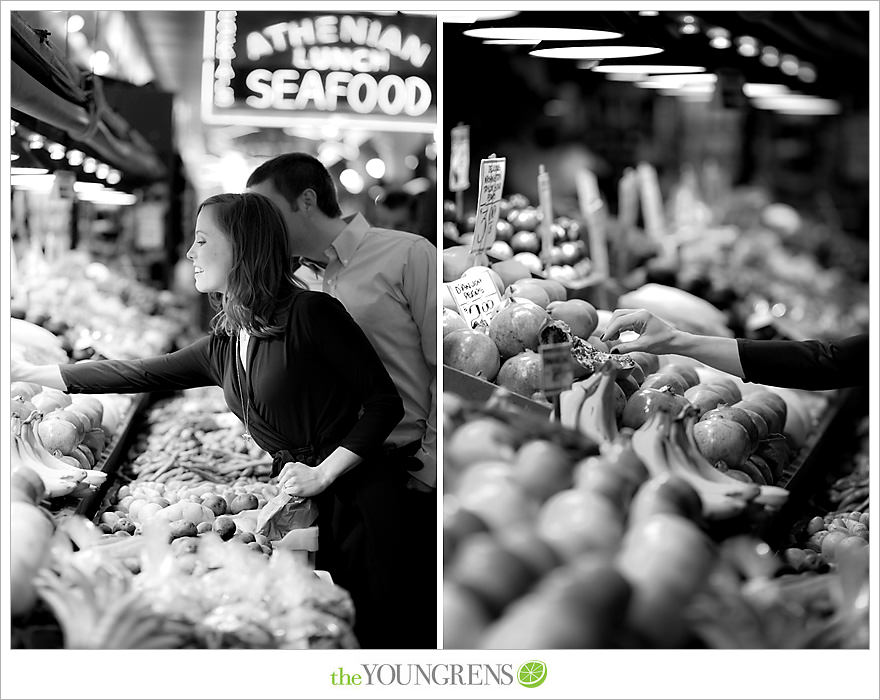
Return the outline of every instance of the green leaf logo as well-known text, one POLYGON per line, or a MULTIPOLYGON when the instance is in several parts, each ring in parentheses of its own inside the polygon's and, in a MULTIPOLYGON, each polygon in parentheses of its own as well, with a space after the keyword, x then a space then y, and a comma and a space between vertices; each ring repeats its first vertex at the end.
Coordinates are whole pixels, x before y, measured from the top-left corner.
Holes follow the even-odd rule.
POLYGON ((536 660, 532 660, 526 662, 519 667, 517 677, 518 681, 523 687, 530 688, 534 688, 540 686, 545 680, 547 676, 547 668, 543 661, 536 660))

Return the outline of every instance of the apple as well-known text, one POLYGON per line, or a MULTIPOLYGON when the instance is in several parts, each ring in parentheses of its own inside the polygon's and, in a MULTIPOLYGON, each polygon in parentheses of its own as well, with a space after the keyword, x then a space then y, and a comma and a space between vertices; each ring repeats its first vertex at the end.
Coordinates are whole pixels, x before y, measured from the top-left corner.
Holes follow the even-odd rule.
POLYGON ((456 241, 459 239, 459 230, 457 226, 454 222, 450 221, 445 221, 443 224, 443 234, 445 238, 449 238, 456 241))
POLYGON ((495 240, 487 253, 489 256, 498 260, 506 260, 511 258, 514 254, 513 250, 507 242, 499 240, 495 240))
POLYGON ((475 212, 470 212, 461 219, 459 223, 459 228, 462 233, 466 233, 475 231, 476 220, 476 216, 475 212))
POLYGON ((552 319, 567 323, 572 333, 578 337, 586 339, 595 331, 598 324, 598 314, 596 308, 587 301, 580 299, 570 299, 563 301, 552 301, 546 308, 552 319))
POLYGON ((647 376, 642 384, 642 388, 661 388, 668 385, 676 394, 683 395, 688 388, 687 381, 681 375, 674 372, 670 372, 663 368, 661 370, 647 376))
POLYGON ((724 403, 724 398, 715 391, 703 385, 698 384, 687 389, 684 393, 684 397, 699 409, 701 415, 716 408, 720 404, 724 403))
POLYGON ((547 251, 546 258, 547 264, 552 266, 554 265, 559 266, 565 263, 564 257, 561 247, 554 245, 547 251))
POLYGON ((541 274, 543 268, 543 264, 538 256, 534 252, 525 251, 521 252, 516 252, 513 259, 519 261, 525 265, 528 270, 528 274, 541 274))
MULTIPOLYGON (((782 426, 784 426, 786 421, 788 411, 788 407, 785 401, 780 395, 768 390, 759 390, 748 395, 748 401, 764 403, 775 409, 781 420, 782 426)), ((776 432, 781 432, 781 429, 776 432)))
POLYGON ((571 463, 571 458, 566 450, 554 442, 541 439, 533 439, 519 446, 512 469, 512 476, 528 494, 542 502, 557 492, 571 487, 573 467, 571 463))
POLYGON ((655 354, 638 351, 630 352, 626 355, 635 362, 642 370, 645 376, 646 377, 651 374, 659 371, 659 357, 655 354))
POLYGON ((498 210, 500 219, 506 220, 512 208, 512 206, 507 199, 502 199, 498 201, 498 210))
POLYGON ((540 212, 534 207, 529 206, 515 211, 512 211, 508 218, 509 222, 513 225, 516 231, 522 231, 535 232, 540 222, 540 212))
POLYGON ((505 292, 507 296, 517 301, 525 299, 533 302, 542 308, 546 308, 550 302, 548 293, 539 285, 528 282, 519 282, 509 286, 505 292))
POLYGON ((494 380, 500 367, 500 358, 498 349, 492 339, 484 333, 476 330, 455 330, 443 336, 443 363, 449 366, 471 375, 490 381, 494 380))
POLYGON ((505 219, 501 218, 497 222, 495 228, 495 240, 509 243, 516 231, 511 223, 505 219))
POLYGON ((566 241, 559 246, 562 257, 560 262, 564 265, 573 265, 584 257, 584 249, 578 242, 566 241))
POLYGON ((752 451, 757 448, 758 442, 761 438, 758 425, 752 417, 757 414, 748 415, 750 412, 740 407, 723 405, 707 411, 701 416, 700 420, 728 419, 738 423, 744 427, 749 435, 752 447, 752 451))
POLYGON ((443 200, 443 222, 452 222, 456 221, 457 217, 457 210, 456 206, 454 202, 450 200, 443 200))
POLYGON ((682 397, 669 388, 663 389, 643 387, 629 397, 623 415, 621 423, 623 427, 637 429, 643 425, 651 414, 657 410, 667 410, 675 414, 688 402, 682 397))
POLYGON ((567 294, 566 287, 557 281, 534 277, 525 277, 515 281, 515 284, 524 283, 536 284, 542 287, 548 294, 551 303, 557 301, 565 301, 567 294))
POLYGON ((572 266, 552 265, 548 267, 547 276, 552 279, 562 283, 576 279, 577 275, 572 266))
POLYGON ((468 324, 460 314, 453 310, 448 308, 443 308, 443 337, 456 330, 469 330, 468 324))
POLYGON ((458 245, 444 249, 442 253, 443 263, 443 281, 448 282, 456 280, 460 278, 468 268, 476 265, 480 265, 484 266, 488 264, 488 259, 486 255, 482 254, 475 256, 470 254, 470 249, 468 245, 458 245))
POLYGON ((745 428, 740 424, 728 419, 719 418, 714 420, 702 421, 697 422, 693 428, 694 439, 699 450, 704 457, 713 464, 722 461, 730 468, 737 468, 746 462, 751 452, 751 447, 749 435, 745 428))
POLYGON ((734 405, 738 407, 750 410, 759 415, 765 422, 767 426, 768 434, 781 433, 784 427, 784 421, 776 410, 772 407, 765 403, 749 399, 738 402, 734 405))
POLYGON ((504 549, 490 533, 476 533, 461 543, 446 573, 448 579, 476 593, 487 606, 490 611, 497 612, 524 593, 535 580, 536 574, 518 557, 504 549))
POLYGON ((661 368, 663 372, 674 372, 681 376, 686 382, 688 387, 693 387, 700 383, 700 379, 696 371, 693 366, 688 365, 681 363, 670 363, 661 368))
POLYGON ((530 278, 530 269, 520 260, 514 255, 512 258, 492 264, 491 267, 500 277, 505 288, 516 281, 526 278, 530 278))
POLYGON ((526 252, 536 254, 540 251, 541 244, 539 236, 532 231, 520 230, 512 236, 510 243, 512 250, 516 253, 526 252))
POLYGON ((521 209, 529 206, 530 204, 529 199, 524 195, 520 193, 512 194, 507 198, 510 206, 513 209, 521 209))
POLYGON ((551 320, 547 312, 536 304, 525 302, 516 302, 504 308, 493 317, 489 325, 489 336, 498 348, 502 358, 511 357, 525 350, 537 351, 540 332, 551 320))
POLYGON ((583 233, 583 226, 577 221, 572 220, 572 221, 566 229, 567 236, 567 240, 574 241, 583 240, 582 231, 583 233))
POLYGON ((726 389, 729 395, 728 397, 732 399, 727 401, 728 405, 732 405, 743 398, 739 387, 735 381, 723 375, 715 375, 703 382, 714 387, 722 387, 726 389))
POLYGON ((543 367, 540 355, 532 350, 527 350, 505 360, 497 374, 496 381, 498 385, 518 394, 528 397, 542 388, 542 375, 543 367))

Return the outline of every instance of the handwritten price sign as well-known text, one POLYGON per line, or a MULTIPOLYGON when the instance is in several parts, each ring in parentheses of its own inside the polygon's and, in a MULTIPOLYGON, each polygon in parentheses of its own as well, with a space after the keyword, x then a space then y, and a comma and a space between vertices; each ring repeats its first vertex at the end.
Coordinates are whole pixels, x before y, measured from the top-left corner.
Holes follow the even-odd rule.
POLYGON ((468 324, 469 328, 476 328, 481 325, 487 325, 501 307, 501 296, 488 270, 483 270, 468 275, 452 282, 446 284, 458 308, 460 314, 468 324))
POLYGON ((496 226, 500 213, 499 204, 502 196, 506 167, 506 158, 491 157, 481 160, 479 175, 479 190, 474 235, 470 250, 471 254, 479 254, 484 253, 491 248, 495 238, 496 226))
POLYGON ((570 388, 573 380, 573 368, 571 360, 571 344, 567 342, 557 344, 541 345, 539 349, 542 362, 542 391, 547 396, 552 396, 570 388))

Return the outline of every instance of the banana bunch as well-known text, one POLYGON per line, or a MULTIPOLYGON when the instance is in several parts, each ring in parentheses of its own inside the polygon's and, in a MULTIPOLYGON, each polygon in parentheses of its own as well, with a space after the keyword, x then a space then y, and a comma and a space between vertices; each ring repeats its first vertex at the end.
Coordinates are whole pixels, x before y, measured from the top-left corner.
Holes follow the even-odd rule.
POLYGON ((597 371, 586 379, 573 383, 571 388, 560 395, 560 423, 565 427, 577 430, 599 445, 611 442, 617 438, 618 430, 614 406, 614 388, 619 366, 613 362, 607 361, 598 367, 597 371))
POLYGON ((704 517, 710 520, 720 520, 734 517, 742 513, 750 502, 771 506, 781 506, 788 498, 788 491, 777 486, 762 486, 737 480, 716 469, 700 452, 693 438, 692 424, 697 420, 698 409, 687 407, 677 415, 660 408, 653 413, 642 427, 635 431, 632 437, 633 450, 646 466, 652 477, 672 473, 688 481, 701 497, 704 517))

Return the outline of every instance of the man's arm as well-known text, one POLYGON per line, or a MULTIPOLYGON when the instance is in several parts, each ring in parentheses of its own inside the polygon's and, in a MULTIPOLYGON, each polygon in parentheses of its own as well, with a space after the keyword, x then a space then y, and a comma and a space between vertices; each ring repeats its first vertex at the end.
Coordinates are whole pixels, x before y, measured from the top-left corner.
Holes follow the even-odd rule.
POLYGON ((437 417, 436 378, 437 366, 436 352, 437 336, 437 278, 436 249, 427 240, 411 247, 403 284, 403 290, 408 302, 414 322, 419 332, 423 356, 432 376, 430 387, 430 406, 425 433, 420 451, 416 455, 423 465, 422 469, 411 473, 413 477, 426 486, 436 489, 437 457, 436 433, 437 417))

